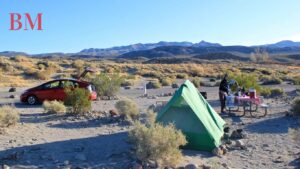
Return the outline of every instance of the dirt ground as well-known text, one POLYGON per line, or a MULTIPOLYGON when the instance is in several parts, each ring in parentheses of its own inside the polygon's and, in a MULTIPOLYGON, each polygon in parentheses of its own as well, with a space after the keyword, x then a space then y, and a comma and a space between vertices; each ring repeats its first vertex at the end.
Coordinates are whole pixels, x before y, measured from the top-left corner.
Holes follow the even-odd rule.
MULTIPOLYGON (((9 128, 2 134, 0 134, 0 165, 7 164, 12 168, 128 168, 133 160, 131 156, 130 145, 127 141, 127 133, 130 128, 129 126, 121 123, 112 122, 105 118, 88 119, 84 118, 75 118, 71 116, 57 116, 49 114, 45 114, 41 105, 34 106, 30 106, 20 103, 18 96, 23 89, 17 87, 17 92, 12 94, 17 96, 14 100, 7 97, 13 93, 8 93, 8 88, 0 88, 0 104, 13 103, 21 112, 21 121, 17 126, 9 128)), ((300 150, 300 145, 295 142, 288 134, 288 128, 299 126, 299 119, 292 117, 287 117, 286 113, 290 108, 291 101, 297 94, 295 90, 295 86, 285 84, 281 86, 286 91, 287 96, 274 99, 266 99, 265 101, 270 104, 268 115, 262 118, 251 118, 249 114, 244 117, 234 117, 222 116, 232 129, 243 128, 247 136, 243 141, 247 147, 246 150, 234 150, 221 157, 213 156, 211 153, 198 151, 183 150, 184 158, 181 163, 182 166, 190 163, 197 164, 209 164, 214 168, 256 169, 261 168, 300 168, 299 163, 295 160, 300 150)), ((119 95, 120 98, 127 97, 134 99, 138 104, 143 113, 149 106, 159 101, 168 101, 171 97, 155 97, 151 99, 138 97, 144 93, 144 91, 135 87, 128 90, 122 89, 119 95)), ((203 87, 199 90, 208 92, 208 102, 219 112, 218 87, 203 87)), ((93 110, 100 111, 106 111, 113 109, 115 101, 95 101, 93 104, 93 110)), ((169 93, 175 90, 170 87, 164 87, 160 89, 148 90, 148 95, 156 96, 165 93, 169 93)))

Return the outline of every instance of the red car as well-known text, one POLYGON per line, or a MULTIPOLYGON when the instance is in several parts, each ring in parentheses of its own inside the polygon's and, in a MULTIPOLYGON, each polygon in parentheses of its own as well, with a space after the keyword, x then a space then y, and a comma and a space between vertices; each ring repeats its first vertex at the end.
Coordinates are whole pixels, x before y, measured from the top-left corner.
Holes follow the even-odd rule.
POLYGON ((84 76, 87 72, 93 72, 92 70, 88 69, 86 69, 81 75, 78 79, 62 79, 54 80, 50 81, 38 86, 29 89, 23 92, 20 97, 21 102, 27 103, 31 105, 38 104, 36 103, 41 103, 46 100, 50 100, 48 101, 55 100, 63 101, 65 100, 67 95, 66 94, 64 90, 64 89, 69 87, 73 88, 77 87, 82 88, 84 88, 91 92, 90 96, 90 100, 96 100, 97 98, 97 94, 95 91, 95 87, 91 84, 90 83, 85 81, 81 81, 80 78, 84 76))

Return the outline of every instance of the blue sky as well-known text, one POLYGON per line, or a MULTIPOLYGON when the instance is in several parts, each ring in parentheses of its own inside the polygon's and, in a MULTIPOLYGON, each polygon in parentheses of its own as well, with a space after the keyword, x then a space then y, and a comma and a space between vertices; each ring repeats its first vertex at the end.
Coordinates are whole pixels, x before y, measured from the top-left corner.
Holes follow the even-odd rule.
POLYGON ((198 42, 202 40, 220 43, 224 45, 253 45, 271 43, 285 39, 300 41, 300 14, 299 10, 300 0, 148 0, 44 0, 40 1, 32 0, 2 0, 0 3, 0 34, 1 40, 0 51, 22 51, 30 53, 63 52, 77 52, 85 48, 104 48, 114 46, 138 43, 148 43, 162 41, 183 41, 198 42), (10 24, 9 15, 11 12, 23 13, 27 12, 33 15, 39 12, 43 12, 43 31, 9 31, 10 24))

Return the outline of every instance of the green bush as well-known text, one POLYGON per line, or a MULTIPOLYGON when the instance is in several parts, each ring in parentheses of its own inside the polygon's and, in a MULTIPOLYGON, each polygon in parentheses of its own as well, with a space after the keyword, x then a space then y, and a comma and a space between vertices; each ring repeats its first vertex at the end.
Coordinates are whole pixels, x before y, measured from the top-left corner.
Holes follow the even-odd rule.
POLYGON ((155 161, 163 166, 173 166, 175 167, 178 163, 182 156, 181 152, 179 148, 187 143, 185 136, 183 135, 181 131, 175 129, 175 128, 172 124, 165 126, 156 123, 149 125, 142 124, 137 121, 134 126, 134 129, 129 132, 129 139, 135 148, 135 154, 136 158, 137 158, 143 162, 155 161))
POLYGON ((50 113, 61 114, 66 113, 66 108, 64 104, 62 104, 64 103, 59 101, 53 100, 55 101, 44 101, 43 103, 43 107, 45 111, 45 112, 50 113))
POLYGON ((118 101, 115 105, 116 108, 121 116, 125 118, 129 121, 132 121, 137 119, 139 115, 139 111, 138 106, 134 101, 129 99, 125 99, 125 100, 118 101))
POLYGON ((262 89, 261 87, 260 95, 261 95, 265 97, 269 97, 271 94, 271 88, 263 87, 262 89))
POLYGON ((265 97, 275 97, 284 95, 284 93, 285 93, 283 89, 279 88, 271 88, 263 87, 262 89, 261 87, 260 94, 261 95, 265 97))
POLYGON ((67 96, 65 103, 66 105, 71 106, 71 113, 78 114, 83 114, 91 110, 91 106, 90 93, 89 91, 83 88, 78 88, 72 89, 69 88, 65 89, 67 96))
POLYGON ((8 127, 14 125, 18 123, 20 119, 19 111, 15 108, 10 106, 5 105, 5 106, 0 107, 0 127, 8 127))
POLYGON ((110 75, 106 73, 100 73, 102 74, 98 75, 93 79, 92 78, 92 83, 93 83, 96 89, 97 94, 100 96, 114 96, 119 92, 122 82, 123 84, 124 79, 118 74, 110 74, 110 75))
POLYGON ((299 116, 300 114, 300 98, 297 99, 293 102, 291 111, 292 111, 294 115, 299 116))
POLYGON ((192 83, 194 84, 196 88, 199 88, 201 84, 201 79, 202 78, 196 77, 192 79, 192 83))
POLYGON ((234 74, 230 73, 229 75, 229 79, 233 79, 237 81, 238 85, 241 86, 245 87, 246 90, 248 90, 251 88, 257 89, 256 90, 259 94, 261 90, 261 88, 258 84, 258 82, 257 84, 258 78, 253 74, 248 74, 244 73, 238 74, 234 74))

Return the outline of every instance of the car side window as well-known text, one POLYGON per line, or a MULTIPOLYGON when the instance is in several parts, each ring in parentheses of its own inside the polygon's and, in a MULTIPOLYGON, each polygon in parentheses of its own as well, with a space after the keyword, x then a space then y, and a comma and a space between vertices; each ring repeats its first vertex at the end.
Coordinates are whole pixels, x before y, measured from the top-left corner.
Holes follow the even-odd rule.
POLYGON ((44 89, 48 89, 59 88, 60 84, 60 82, 59 81, 55 81, 55 82, 48 83, 43 86, 44 89))
POLYGON ((74 86, 74 84, 70 81, 66 80, 62 80, 64 81, 61 81, 61 87, 64 88, 73 88, 74 86))

